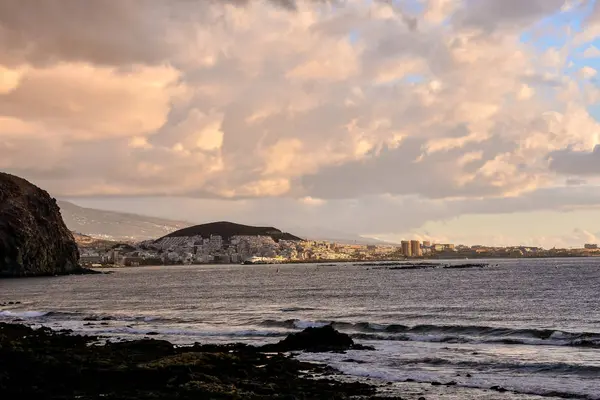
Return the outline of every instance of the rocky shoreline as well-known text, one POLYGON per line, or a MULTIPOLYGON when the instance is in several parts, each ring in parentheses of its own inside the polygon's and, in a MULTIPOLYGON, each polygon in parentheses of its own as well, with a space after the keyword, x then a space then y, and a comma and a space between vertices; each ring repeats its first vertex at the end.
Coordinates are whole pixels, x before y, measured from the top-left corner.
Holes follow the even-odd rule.
POLYGON ((75 335, 71 330, 55 331, 48 328, 33 329, 25 325, 0 323, 0 391, 5 399, 19 398, 86 399, 267 399, 323 399, 376 398, 376 387, 365 383, 334 380, 331 376, 340 373, 327 366, 299 361, 284 352, 292 350, 323 351, 344 351, 350 349, 369 349, 354 343, 347 335, 337 332, 331 327, 313 328, 291 335, 277 344, 259 347, 241 344, 219 345, 200 345, 177 347, 164 340, 145 339, 122 342, 102 342, 98 337, 75 335))

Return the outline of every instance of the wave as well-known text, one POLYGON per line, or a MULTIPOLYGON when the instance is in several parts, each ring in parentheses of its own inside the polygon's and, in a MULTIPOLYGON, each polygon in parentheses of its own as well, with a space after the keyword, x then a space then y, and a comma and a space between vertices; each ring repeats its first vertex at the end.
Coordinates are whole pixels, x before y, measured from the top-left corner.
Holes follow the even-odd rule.
MULTIPOLYGON (((483 390, 487 392, 491 390, 505 390, 511 393, 519 395, 529 395, 542 397, 572 399, 591 400, 600 400, 596 394, 591 394, 583 392, 575 392, 563 390, 558 390, 551 388, 533 387, 526 385, 509 385, 503 389, 504 385, 499 385, 489 381, 482 381, 478 382, 471 382, 455 383, 451 385, 466 388, 483 390)), ((346 375, 372 378, 384 382, 394 381, 418 383, 425 384, 440 383, 440 377, 424 372, 414 372, 399 378, 395 373, 377 369, 367 368, 361 365, 355 365, 346 363, 342 363, 335 366, 346 375)), ((441 382, 448 382, 449 380, 441 379, 441 382)), ((513 396, 509 396, 505 398, 513 398, 513 396)), ((488 394, 485 398, 490 398, 488 394)))
POLYGON ((83 321, 111 321, 134 322, 194 322, 179 318, 166 318, 157 316, 105 314, 101 313, 95 314, 75 312, 52 311, 22 310, 2 310, 0 313, 0 318, 11 319, 35 319, 47 321, 48 320, 60 320, 83 321))
POLYGON ((93 332, 94 334, 115 335, 120 335, 124 334, 129 335, 171 336, 207 337, 281 337, 286 335, 282 332, 272 331, 250 330, 228 331, 185 330, 177 329, 160 329, 156 330, 142 329, 128 327, 103 328, 91 328, 86 330, 89 332, 93 332))
POLYGON ((0 318, 38 318, 49 314, 49 312, 41 311, 14 311, 7 310, 3 311, 0 311, 0 318))
POLYGON ((600 372, 600 366, 564 363, 560 362, 554 363, 530 363, 524 362, 520 363, 494 362, 487 362, 463 360, 459 361, 442 358, 425 358, 421 359, 402 360, 402 365, 411 365, 424 364, 438 366, 448 366, 464 368, 471 370, 505 370, 529 373, 554 373, 567 374, 590 375, 597 376, 600 372))
POLYGON ((399 324, 380 324, 368 322, 359 322, 355 323, 339 321, 308 321, 296 319, 262 321, 262 326, 292 329, 303 329, 309 327, 320 327, 331 324, 334 328, 349 333, 356 338, 370 340, 418 341, 431 342, 458 343, 489 343, 523 345, 549 345, 600 348, 600 333, 580 332, 569 332, 558 330, 529 328, 531 329, 477 326, 473 325, 435 325, 427 324, 411 326, 399 324))

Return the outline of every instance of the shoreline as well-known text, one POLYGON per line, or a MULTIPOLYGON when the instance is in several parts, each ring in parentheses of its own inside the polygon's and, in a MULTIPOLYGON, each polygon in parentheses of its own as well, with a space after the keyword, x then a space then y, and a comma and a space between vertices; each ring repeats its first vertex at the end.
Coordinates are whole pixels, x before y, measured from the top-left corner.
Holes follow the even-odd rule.
POLYGON ((0 320, 25 324, 34 327, 44 326, 57 330, 69 328, 78 333, 116 340, 163 339, 177 345, 188 346, 195 342, 222 344, 240 342, 259 346, 275 342, 306 327, 330 324, 359 343, 375 347, 376 351, 349 351, 345 354, 296 352, 294 358, 299 361, 323 363, 346 374, 326 376, 327 379, 356 381, 376 386, 380 397, 389 393, 407 400, 454 398, 464 400, 542 400, 561 396, 595 399, 600 392, 598 383, 586 379, 598 371, 593 353, 600 343, 600 333, 589 317, 598 313, 586 299, 593 298, 594 287, 588 283, 597 281, 600 271, 596 259, 557 259, 535 263, 508 261, 509 266, 487 270, 396 273, 346 265, 331 267, 307 266, 273 268, 233 266, 186 267, 115 271, 114 276, 101 276, 96 279, 40 279, 23 282, 6 282, 0 301, 0 320), (555 295, 547 297, 544 288, 557 281, 573 283, 558 287, 555 295), (372 299, 379 307, 364 309, 364 298, 372 299), (545 319, 546 310, 556 310, 555 320, 545 319), (443 316, 427 314, 432 309, 446 310, 443 316), (490 306, 484 302, 491 296, 498 298, 490 306), (463 307, 470 301, 478 302, 472 307, 463 307), (440 290, 439 279, 448 290, 440 290), (542 303, 534 299, 547 299, 542 303))
POLYGON ((562 259, 573 258, 577 259, 588 258, 598 258, 599 256, 586 255, 576 256, 570 255, 568 256, 547 256, 525 257, 479 257, 465 258, 459 257, 437 258, 430 257, 426 258, 393 259, 371 260, 302 260, 286 261, 274 263, 204 263, 182 264, 154 264, 129 266, 112 264, 108 265, 94 266, 87 265, 83 268, 90 270, 133 268, 164 267, 199 266, 237 266, 244 265, 249 266, 258 265, 262 266, 267 265, 271 266, 286 265, 298 265, 317 264, 323 266, 335 266, 343 264, 351 264, 361 266, 370 267, 379 266, 384 267, 389 266, 434 263, 442 265, 445 262, 452 262, 463 261, 468 264, 480 264, 480 261, 491 260, 514 260, 523 259, 527 260, 556 259, 562 259))
MULTIPOLYGON (((347 350, 375 350, 369 347, 356 344, 349 346, 327 343, 305 348, 294 348, 294 344, 306 345, 305 339, 296 337, 310 330, 319 331, 324 328, 308 328, 299 333, 289 335, 279 343, 256 346, 240 343, 175 345, 165 340, 146 337, 133 340, 110 340, 101 337, 78 334, 69 329, 55 330, 44 326, 35 328, 18 323, 0 323, 0 391, 6 399, 21 398, 77 399, 90 400, 99 398, 132 400, 151 399, 286 399, 295 400, 322 399, 347 400, 351 399, 404 400, 415 400, 443 398, 486 399, 509 399, 516 395, 523 399, 549 400, 566 397, 557 392, 546 395, 508 390, 500 386, 481 388, 462 385, 453 380, 437 381, 421 381, 409 379, 394 382, 363 375, 348 374, 321 361, 301 359, 301 350, 305 354, 330 352, 345 354, 347 350)), ((354 358, 346 358, 345 363, 358 363, 354 358)), ((348 336, 331 329, 335 335, 348 336)))
POLYGON ((99 337, 78 335, 69 330, 56 331, 46 327, 35 329, 22 324, 0 322, 0 390, 8 399, 41 396, 45 398, 64 399, 71 398, 90 399, 100 397, 111 399, 168 399, 172 398, 193 399, 203 398, 220 399, 267 399, 271 398, 310 399, 326 398, 337 399, 362 398, 377 398, 375 386, 356 380, 343 381, 330 378, 341 373, 326 365, 296 360, 282 348, 261 348, 243 344, 205 345, 197 343, 191 346, 175 346, 168 341, 144 338, 139 340, 101 343, 99 337))

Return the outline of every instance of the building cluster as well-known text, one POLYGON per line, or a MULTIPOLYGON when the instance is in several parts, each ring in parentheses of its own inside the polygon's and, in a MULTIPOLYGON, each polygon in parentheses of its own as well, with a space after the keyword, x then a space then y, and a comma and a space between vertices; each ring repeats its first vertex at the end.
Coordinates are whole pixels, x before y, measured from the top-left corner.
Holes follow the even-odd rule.
POLYGON ((456 257, 461 258, 540 258, 563 257, 579 257, 600 256, 600 250, 597 245, 591 244, 587 244, 580 248, 557 248, 545 249, 540 247, 524 246, 510 246, 506 247, 477 245, 469 246, 456 246, 455 251, 456 257))
POLYGON ((154 241, 146 241, 135 244, 120 244, 109 246, 80 248, 81 262, 85 265, 113 265, 128 266, 151 265, 238 263, 258 261, 268 263, 334 261, 378 261, 414 258, 434 259, 441 258, 503 258, 526 257, 600 256, 600 250, 596 244, 586 244, 582 249, 552 249, 548 250, 537 247, 516 246, 512 247, 497 247, 477 245, 469 246, 433 243, 429 241, 403 240, 400 245, 377 245, 345 244, 322 241, 308 241, 274 240, 269 236, 235 236, 225 239, 218 235, 211 235, 207 237, 196 236, 188 237, 167 237, 154 241))
POLYGON ((124 244, 116 245, 108 249, 99 249, 89 248, 81 249, 81 259, 83 264, 103 264, 129 266, 150 265, 234 263, 242 263, 248 260, 260 260, 264 262, 307 262, 324 260, 339 261, 388 259, 396 250, 398 246, 390 245, 382 246, 350 245, 319 241, 299 241, 283 240, 275 241, 269 236, 234 236, 226 240, 217 234, 209 237, 194 236, 190 237, 167 237, 154 241, 144 241, 134 245, 124 244))
POLYGON ((418 257, 429 256, 433 254, 438 253, 453 252, 455 248, 454 244, 433 244, 429 241, 425 241, 421 242, 417 240, 402 240, 401 243, 401 254, 406 257, 418 257))

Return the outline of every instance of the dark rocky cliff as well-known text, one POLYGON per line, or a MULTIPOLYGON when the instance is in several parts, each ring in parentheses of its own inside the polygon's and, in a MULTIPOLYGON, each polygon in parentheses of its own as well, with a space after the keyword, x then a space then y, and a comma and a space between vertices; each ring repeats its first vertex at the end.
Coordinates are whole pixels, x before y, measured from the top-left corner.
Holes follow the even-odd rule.
POLYGON ((0 277, 36 276, 68 274, 82 271, 79 265, 79 251, 72 235, 64 223, 55 200, 45 191, 23 179, 12 175, 0 172, 0 277))

